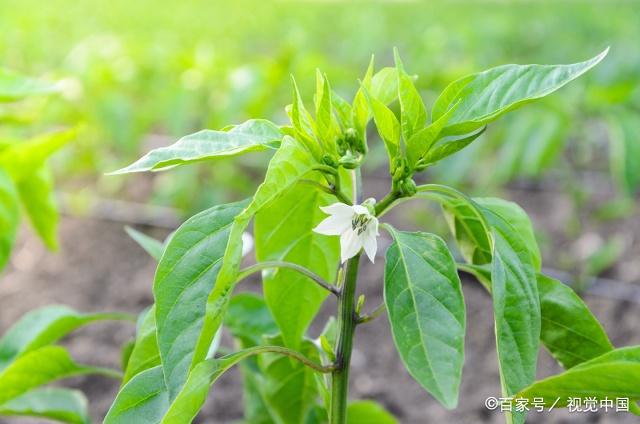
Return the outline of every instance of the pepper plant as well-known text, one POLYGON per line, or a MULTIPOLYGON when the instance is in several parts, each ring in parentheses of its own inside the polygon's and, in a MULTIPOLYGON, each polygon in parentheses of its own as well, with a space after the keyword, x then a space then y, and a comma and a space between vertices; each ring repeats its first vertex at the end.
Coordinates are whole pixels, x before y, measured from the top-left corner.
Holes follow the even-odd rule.
MULTIPOLYGON (((541 258, 527 214, 514 203, 494 198, 472 198, 451 187, 435 183, 416 185, 414 176, 476 140, 491 122, 522 105, 547 96, 589 70, 605 57, 606 51, 587 61, 569 65, 505 65, 462 78, 448 85, 428 111, 396 52, 394 66, 374 72, 373 59, 351 102, 334 93, 326 76, 319 72, 312 116, 293 81, 293 103, 286 108, 291 124, 282 126, 258 118, 218 131, 206 130, 184 137, 173 145, 155 150, 115 174, 160 170, 263 150, 274 151, 264 179, 252 198, 213 207, 188 219, 163 245, 135 233, 136 238, 159 260, 153 287, 155 305, 145 314, 125 372, 125 380, 104 423, 190 423, 197 415, 218 377, 238 363, 244 379, 246 423, 396 422, 388 412, 371 402, 349 402, 348 393, 351 356, 356 329, 386 312, 399 357, 412 377, 446 408, 456 408, 464 360, 465 306, 458 271, 470 272, 487 288, 493 299, 495 333, 503 396, 532 398, 542 393, 551 404, 553 395, 587 394, 599 397, 624 394, 636 401, 640 396, 636 389, 640 367, 637 347, 615 351, 599 323, 572 289, 541 274, 541 258), (435 233, 402 231, 383 221, 386 213, 411 198, 438 202, 449 224, 456 251, 435 233), (389 156, 390 192, 379 200, 367 197, 359 168, 367 158, 371 120, 389 156), (375 261, 380 231, 387 231, 393 241, 384 256, 384 303, 376 308, 366 304, 358 292, 358 276, 366 255, 371 262, 375 261), (540 341, 568 372, 535 383, 540 341), (319 338, 311 338, 307 329, 328 297, 337 303, 337 316, 329 320, 319 338), (263 296, 233 293, 239 282, 256 273, 262 274, 263 296), (243 235, 253 223, 256 262, 242 265, 243 235), (232 333, 236 349, 224 353, 216 341, 223 325, 232 333)), ((508 422, 524 422, 524 412, 507 413, 508 422)))

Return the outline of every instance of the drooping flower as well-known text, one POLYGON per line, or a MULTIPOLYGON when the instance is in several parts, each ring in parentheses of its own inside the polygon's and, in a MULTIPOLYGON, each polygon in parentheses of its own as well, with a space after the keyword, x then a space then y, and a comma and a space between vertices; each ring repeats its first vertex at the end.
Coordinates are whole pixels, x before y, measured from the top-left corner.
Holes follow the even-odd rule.
POLYGON ((340 236, 340 241, 341 261, 344 262, 348 259, 358 254, 363 247, 371 262, 374 262, 375 256, 377 249, 378 221, 366 205, 355 205, 351 206, 343 203, 336 203, 319 209, 331 216, 323 220, 318 226, 313 229, 314 232, 325 235, 336 235, 340 236))

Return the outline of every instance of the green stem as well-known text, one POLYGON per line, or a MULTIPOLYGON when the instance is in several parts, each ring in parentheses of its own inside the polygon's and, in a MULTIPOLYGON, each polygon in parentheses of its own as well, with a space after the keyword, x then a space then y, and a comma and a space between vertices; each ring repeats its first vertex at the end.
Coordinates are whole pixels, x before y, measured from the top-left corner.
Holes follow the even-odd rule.
POLYGON ((384 313, 386 309, 386 307, 384 303, 382 303, 376 307, 370 314, 366 314, 362 315, 358 318, 357 324, 361 324, 366 323, 373 320, 384 313))
POLYGON ((325 366, 321 365, 308 358, 301 353, 300 352, 279 346, 258 346, 249 348, 241 352, 235 352, 216 359, 223 360, 240 354, 244 357, 265 353, 275 353, 287 356, 300 362, 304 365, 317 371, 323 373, 331 373, 334 369, 333 365, 325 366))
POLYGON ((338 302, 338 338, 336 350, 335 370, 332 372, 331 387, 330 424, 345 424, 348 398, 349 372, 353 343, 354 334, 357 322, 355 310, 355 297, 360 253, 347 261, 345 276, 338 302))
POLYGON ((382 215, 394 202, 400 198, 400 195, 396 191, 392 191, 386 195, 382 200, 375 205, 375 212, 378 217, 382 215))
POLYGON ((308 277, 312 281, 324 289, 337 296, 339 295, 339 291, 337 287, 329 283, 321 277, 310 270, 300 265, 294 263, 282 261, 266 261, 262 262, 259 262, 243 269, 238 273, 237 282, 252 274, 265 269, 276 268, 286 268, 294 270, 308 277))

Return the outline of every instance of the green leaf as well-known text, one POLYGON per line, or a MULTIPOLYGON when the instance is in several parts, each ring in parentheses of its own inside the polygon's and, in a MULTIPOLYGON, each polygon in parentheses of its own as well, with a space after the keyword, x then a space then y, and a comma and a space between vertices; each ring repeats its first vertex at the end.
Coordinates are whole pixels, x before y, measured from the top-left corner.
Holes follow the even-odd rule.
POLYGON ((79 313, 67 307, 55 305, 42 308, 29 312, 10 328, 0 340, 0 372, 19 356, 57 341, 66 335, 82 326, 101 320, 118 320, 129 319, 129 315, 114 313, 87 314, 79 313))
POLYGON ((463 296, 455 262, 444 241, 433 234, 400 232, 388 227, 395 241, 386 252, 384 295, 394 341, 402 360, 410 374, 430 393, 448 409, 456 407, 464 357, 465 313, 463 296))
MULTIPOLYGON (((263 377, 260 386, 262 394, 276 424, 302 424, 315 403, 318 393, 315 371, 288 357, 275 353, 267 353, 258 358, 259 367, 263 377)), ((312 342, 306 340, 301 344, 300 352, 308 358, 318 363, 318 350, 312 342)), ((265 344, 278 346, 282 345, 281 337, 265 338, 265 344)))
POLYGON ((181 225, 172 237, 159 263, 154 280, 154 295, 156 302, 156 320, 159 349, 166 382, 171 397, 175 396, 186 380, 190 368, 204 358, 194 355, 205 317, 207 297, 211 291, 220 269, 234 219, 246 205, 246 201, 213 207, 194 216, 181 225))
POLYGON ((159 262, 165 249, 164 243, 151 237, 126 225, 125 230, 130 237, 135 241, 153 258, 159 262))
POLYGON ((226 131, 205 130, 183 137, 173 145, 152 150, 137 161, 126 167, 109 174, 112 175, 155 170, 196 162, 211 160, 220 157, 228 157, 254 151, 278 148, 283 136, 278 127, 274 124, 266 120, 249 120, 226 131))
POLYGON ((4 68, 0 68, 0 102, 7 102, 19 100, 32 95, 47 94, 53 93, 57 91, 56 87, 50 83, 27 77, 4 68))
POLYGON ((321 145, 315 140, 316 130, 316 126, 311 116, 305 107, 300 94, 294 77, 292 75, 293 97, 293 102, 289 111, 288 111, 292 125, 296 131, 296 139, 303 143, 312 154, 318 159, 322 157, 322 150, 321 145))
POLYGON ((224 325, 231 333, 234 337, 243 341, 243 346, 247 347, 259 345, 262 341, 262 337, 277 334, 278 328, 264 300, 260 296, 250 293, 241 293, 234 296, 229 303, 228 310, 224 320, 224 325))
POLYGON ((397 49, 394 49, 394 55, 397 72, 398 97, 400 105, 401 115, 401 127, 403 136, 405 141, 410 140, 412 136, 426 125, 427 121, 427 113, 421 97, 414 85, 411 77, 406 73, 397 49))
POLYGON ((611 351, 613 347, 602 326, 575 292, 568 286, 554 279, 539 274, 537 278, 541 309, 541 340, 554 358, 564 367, 568 369, 611 351))
POLYGON ((32 389, 54 381, 75 376, 89 374, 101 374, 107 376, 119 378, 118 372, 107 369, 78 365, 64 348, 57 346, 45 346, 22 355, 0 372, 0 405, 27 392, 32 389))
POLYGON ((164 382, 164 378, 161 365, 148 369, 136 375, 122 387, 107 414, 104 420, 104 424, 127 424, 136 423, 155 424, 159 423, 170 405, 169 400, 169 394, 164 382))
POLYGON ((136 340, 128 360, 123 379, 123 384, 129 381, 136 375, 143 371, 161 364, 159 351, 158 347, 155 320, 155 307, 151 307, 145 314, 137 331, 136 340))
POLYGON ((316 123, 319 139, 325 152, 335 152, 335 140, 339 130, 333 116, 332 107, 331 89, 327 77, 317 70, 316 75, 317 82, 316 101, 316 123))
POLYGON ((531 259, 536 270, 541 271, 541 256, 531 221, 525 211, 516 203, 497 198, 489 197, 482 198, 476 197, 472 199, 481 206, 500 216, 504 222, 508 222, 526 245, 527 249, 531 255, 531 259))
POLYGON ((392 415, 376 402, 367 400, 363 401, 359 401, 350 403, 347 408, 347 424, 397 424, 398 422, 392 415))
POLYGON ((199 361, 205 358, 212 340, 222 321, 229 300, 236 283, 242 257, 242 234, 255 214, 285 193, 294 186, 306 175, 313 170, 316 163, 311 153, 301 144, 291 137, 284 137, 282 145, 271 159, 264 181, 258 188, 251 203, 235 218, 231 226, 229 241, 222 260, 222 265, 213 290, 207 300, 206 315, 196 350, 194 354, 194 360, 199 361))
MULTIPOLYGON (((413 168, 427 153, 437 139, 457 105, 456 103, 450 110, 436 121, 426 127, 421 129, 413 134, 410 138, 406 139, 406 152, 409 165, 413 168)), ((437 153, 432 156, 435 157, 443 153, 437 153)))
POLYGON ((77 129, 68 129, 70 130, 59 131, 39 136, 33 139, 13 144, 10 148, 5 149, 0 152, 0 166, 4 167, 14 181, 19 183, 24 179, 32 177, 34 170, 41 168, 49 157, 58 150, 74 139, 77 133, 77 129))
POLYGON ((25 416, 46 418, 72 424, 89 424, 91 421, 89 415, 87 401, 81 391, 59 388, 44 388, 32 390, 1 405, 0 406, 0 416, 25 416))
POLYGON ((607 398, 614 400, 621 397, 629 399, 630 403, 640 399, 640 387, 638 383, 640 379, 640 347, 634 346, 615 350, 568 370, 563 373, 540 380, 519 392, 516 397, 529 399, 544 397, 545 405, 550 406, 559 398, 556 407, 567 406, 568 398, 577 397, 584 398, 593 397, 599 400, 607 398))
POLYGON ((18 196, 16 188, 13 182, 7 173, 0 167, 0 271, 9 260, 10 253, 14 244, 19 220, 19 215, 18 196))
POLYGON ((25 210, 30 219, 32 225, 47 247, 52 250, 57 250, 58 244, 57 239, 58 217, 58 212, 54 194, 53 176, 48 167, 42 166, 30 175, 27 176, 17 184, 18 193, 25 210))
POLYGON ((452 105, 460 99, 460 103, 443 131, 444 134, 455 135, 467 134, 478 129, 507 112, 525 104, 548 95, 580 76, 599 63, 609 53, 607 49, 595 57, 584 62, 567 65, 504 65, 462 78, 452 83, 443 91, 434 104, 432 115, 434 122, 447 112, 452 105))
POLYGON ((620 111, 618 111, 609 118, 610 142, 610 168, 616 180, 624 193, 628 195, 633 195, 640 187, 640 168, 637 163, 637 158, 640 157, 640 144, 638 141, 637 133, 640 123, 637 114, 620 111))
POLYGON ((484 127, 470 135, 459 137, 447 137, 438 141, 424 156, 421 162, 426 165, 435 163, 463 149, 483 134, 487 127, 484 127))
MULTIPOLYGON (((317 234, 313 230, 326 216, 319 208, 332 200, 330 196, 317 190, 310 190, 305 186, 297 186, 279 199, 263 209, 255 217, 254 230, 257 261, 281 261, 292 262, 310 269, 326 280, 332 280, 335 276, 339 259, 338 239, 317 234)), ((285 346, 296 349, 311 322, 329 293, 325 290, 319 287, 302 274, 288 269, 270 269, 262 273, 264 295, 271 312, 281 331, 285 346)))
POLYGON ((399 157, 401 151, 400 140, 400 135, 401 131, 399 122, 392 110, 388 108, 385 104, 376 98, 365 88, 364 92, 372 111, 373 116, 378 132, 384 143, 389 157, 390 163, 397 157, 399 157))

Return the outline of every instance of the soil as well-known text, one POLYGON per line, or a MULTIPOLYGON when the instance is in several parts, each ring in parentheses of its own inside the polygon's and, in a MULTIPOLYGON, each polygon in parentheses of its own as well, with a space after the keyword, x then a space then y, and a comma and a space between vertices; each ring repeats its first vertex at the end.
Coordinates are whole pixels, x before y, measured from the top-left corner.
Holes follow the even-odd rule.
MULTIPOLYGON (((123 231, 123 224, 95 219, 66 217, 61 220, 61 250, 55 254, 48 252, 30 232, 23 231, 14 252, 11 264, 5 271, 0 284, 0 334, 23 314, 34 308, 55 303, 68 305, 82 311, 124 311, 136 314, 152 303, 151 285, 156 264, 123 231)), ((352 399, 374 399, 380 402, 405 424, 442 423, 467 424, 504 422, 499 412, 488 411, 484 405, 485 398, 501 393, 494 344, 491 301, 480 285, 470 280, 464 282, 468 319, 466 342, 466 359, 459 408, 449 412, 434 401, 404 370, 392 343, 387 319, 383 316, 359 328, 354 349, 351 388, 352 399)), ((97 365, 119 367, 120 346, 135 334, 131 323, 101 323, 75 332, 64 341, 78 361, 97 365)), ((640 344, 640 331, 636 325, 640 320, 640 305, 629 301, 587 295, 585 300, 603 323, 616 346, 640 344)), ((241 390, 238 371, 231 371, 218 382, 196 423, 231 423, 241 418, 241 390)), ((118 382, 100 377, 83 377, 64 383, 87 392, 95 422, 101 422, 118 388, 118 382)), ((560 409, 551 413, 529 414, 529 423, 630 423, 639 421, 635 416, 611 413, 570 414, 560 409)), ((383 261, 379 259, 376 264, 363 267, 361 290, 367 295, 367 304, 371 307, 381 302, 381 281, 383 261)), ((539 366, 539 377, 557 373, 561 369, 542 351, 539 366)), ((531 203, 532 207, 527 209, 535 219, 548 214, 549 204, 542 200, 531 203)), ((18 418, 0 419, 0 423, 34 423, 42 421, 18 418)), ((166 231, 148 227, 140 229, 158 237, 166 236, 166 231)), ((328 303, 320 320, 335 311, 328 303)), ((317 331, 317 322, 311 332, 317 331)), ((250 283, 241 289, 252 287, 250 283)))

